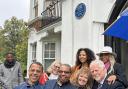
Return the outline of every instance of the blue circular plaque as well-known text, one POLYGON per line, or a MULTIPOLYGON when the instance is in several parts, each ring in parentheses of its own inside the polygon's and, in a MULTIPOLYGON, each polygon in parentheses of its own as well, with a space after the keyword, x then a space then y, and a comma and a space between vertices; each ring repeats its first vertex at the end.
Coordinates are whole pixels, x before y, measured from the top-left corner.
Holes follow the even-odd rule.
POLYGON ((75 10, 75 16, 79 19, 81 19, 84 15, 86 11, 86 7, 84 3, 80 3, 80 5, 79 3, 75 10))

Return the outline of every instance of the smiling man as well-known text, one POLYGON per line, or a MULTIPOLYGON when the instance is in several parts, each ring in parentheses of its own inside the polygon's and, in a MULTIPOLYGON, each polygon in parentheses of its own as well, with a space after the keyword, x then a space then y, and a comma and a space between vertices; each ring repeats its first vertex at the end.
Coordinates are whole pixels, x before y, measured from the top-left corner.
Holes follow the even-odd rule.
POLYGON ((31 64, 28 71, 29 78, 28 81, 27 81, 20 85, 14 88, 15 89, 43 89, 43 85, 39 84, 39 79, 41 75, 43 72, 43 68, 42 64, 38 62, 35 62, 31 64))
POLYGON ((90 67, 91 74, 94 80, 93 84, 92 89, 125 89, 124 84, 123 86, 123 82, 122 84, 119 80, 116 80, 114 83, 110 84, 107 82, 107 79, 110 75, 111 74, 107 74, 107 69, 105 67, 104 63, 100 60, 95 60, 91 62, 90 67))
POLYGON ((71 84, 69 80, 71 75, 71 67, 67 64, 62 64, 59 71, 59 75, 58 79, 51 80, 47 81, 45 87, 44 85, 44 89, 78 89, 73 85, 71 84))

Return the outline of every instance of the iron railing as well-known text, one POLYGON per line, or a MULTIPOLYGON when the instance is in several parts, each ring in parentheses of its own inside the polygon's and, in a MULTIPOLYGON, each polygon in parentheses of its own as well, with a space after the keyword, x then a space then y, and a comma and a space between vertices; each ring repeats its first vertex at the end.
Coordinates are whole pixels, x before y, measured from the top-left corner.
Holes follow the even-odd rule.
POLYGON ((43 28, 49 25, 59 21, 61 20, 62 12, 62 5, 60 0, 55 0, 51 1, 51 2, 47 8, 46 6, 46 9, 41 13, 42 17, 42 28, 43 28))

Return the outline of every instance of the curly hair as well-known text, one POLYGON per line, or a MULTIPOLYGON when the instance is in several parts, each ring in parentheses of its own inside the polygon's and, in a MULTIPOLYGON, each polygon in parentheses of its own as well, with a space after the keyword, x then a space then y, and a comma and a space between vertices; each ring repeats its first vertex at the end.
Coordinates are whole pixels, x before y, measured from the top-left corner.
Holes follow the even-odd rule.
POLYGON ((87 57, 87 64, 90 65, 91 61, 95 59, 95 55, 93 51, 91 49, 87 48, 82 48, 78 49, 76 56, 76 61, 75 65, 77 66, 82 64, 80 60, 79 59, 79 55, 81 51, 84 51, 86 53, 87 57))

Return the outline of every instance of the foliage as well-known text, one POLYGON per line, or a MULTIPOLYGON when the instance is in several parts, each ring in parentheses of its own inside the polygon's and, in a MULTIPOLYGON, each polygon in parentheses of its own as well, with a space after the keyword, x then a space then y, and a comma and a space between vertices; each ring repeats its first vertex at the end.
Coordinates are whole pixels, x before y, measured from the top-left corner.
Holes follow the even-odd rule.
POLYGON ((24 30, 20 33, 22 34, 22 38, 23 38, 21 43, 18 43, 16 46, 16 51, 15 49, 16 53, 17 59, 19 59, 19 60, 22 64, 23 69, 25 69, 25 68, 27 64, 27 42, 28 30, 24 30))
POLYGON ((5 21, 4 26, 0 31, 0 60, 3 61, 2 59, 5 57, 3 55, 7 52, 9 51, 14 52, 17 58, 17 60, 21 62, 23 69, 27 68, 26 67, 27 61, 27 43, 28 35, 29 31, 27 25, 25 24, 28 24, 21 19, 20 20, 15 17, 13 17, 10 19, 5 21))

